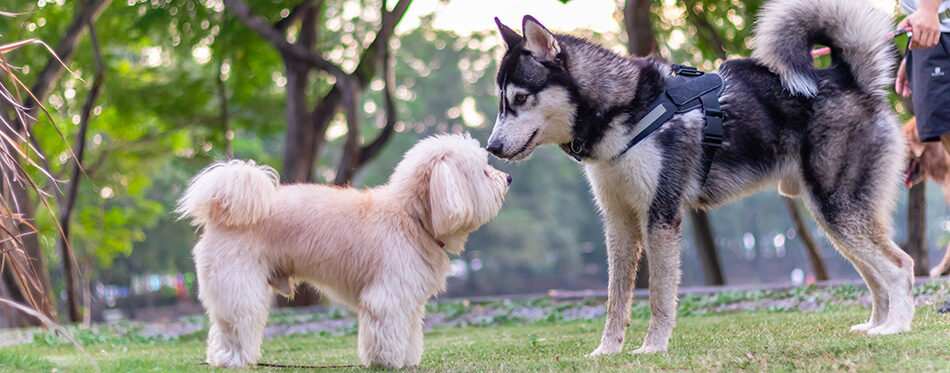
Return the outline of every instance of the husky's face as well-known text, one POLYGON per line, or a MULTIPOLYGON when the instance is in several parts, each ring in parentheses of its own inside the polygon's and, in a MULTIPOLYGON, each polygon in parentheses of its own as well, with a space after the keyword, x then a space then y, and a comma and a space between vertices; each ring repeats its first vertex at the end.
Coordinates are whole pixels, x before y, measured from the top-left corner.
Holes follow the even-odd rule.
POLYGON ((553 34, 530 16, 525 16, 523 24, 525 38, 495 19, 508 48, 500 66, 496 79, 500 104, 498 116, 486 148, 497 157, 516 161, 527 158, 539 144, 561 144, 571 142, 573 135, 573 126, 576 106, 569 88, 570 78, 565 68, 560 47, 553 34))

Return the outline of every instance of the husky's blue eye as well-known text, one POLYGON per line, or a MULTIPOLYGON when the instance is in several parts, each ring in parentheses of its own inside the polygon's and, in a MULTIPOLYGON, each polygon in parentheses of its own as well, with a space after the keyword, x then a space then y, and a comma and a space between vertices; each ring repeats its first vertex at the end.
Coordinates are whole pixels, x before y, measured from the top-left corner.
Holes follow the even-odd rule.
POLYGON ((524 104, 522 103, 526 102, 528 95, 523 93, 517 93, 514 98, 515 102, 519 104, 524 104))

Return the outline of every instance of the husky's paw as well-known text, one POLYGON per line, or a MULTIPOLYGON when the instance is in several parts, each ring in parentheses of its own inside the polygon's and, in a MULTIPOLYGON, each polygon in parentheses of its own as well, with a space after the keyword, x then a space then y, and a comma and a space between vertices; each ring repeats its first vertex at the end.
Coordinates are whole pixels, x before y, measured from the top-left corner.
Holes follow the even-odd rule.
POLYGON ((940 277, 946 270, 948 269, 943 266, 938 265, 931 269, 928 275, 932 278, 940 277))
POLYGON ((637 349, 632 352, 634 354, 649 354, 666 351, 666 347, 653 346, 649 346, 645 345, 637 349))
POLYGON ((602 343, 599 347, 589 354, 588 353, 587 357, 594 357, 604 355, 612 355, 620 353, 622 349, 622 344, 618 344, 610 346, 603 345, 602 343))
POLYGON ((866 332, 874 327, 873 323, 869 322, 865 322, 867 323, 858 324, 851 326, 850 330, 853 332, 866 332))
POLYGON ((885 323, 885 324, 872 328, 868 331, 868 335, 874 336, 879 335, 887 335, 900 333, 910 331, 910 325, 900 325, 893 323, 885 323))

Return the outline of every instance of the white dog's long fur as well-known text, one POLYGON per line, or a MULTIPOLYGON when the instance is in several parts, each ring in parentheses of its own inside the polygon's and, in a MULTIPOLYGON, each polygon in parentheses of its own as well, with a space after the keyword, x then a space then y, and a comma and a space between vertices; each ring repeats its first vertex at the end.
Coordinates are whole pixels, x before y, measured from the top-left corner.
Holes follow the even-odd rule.
POLYGON ((359 355, 365 365, 399 368, 418 365, 422 354, 422 325, 426 300, 445 288, 445 275, 449 268, 448 254, 462 252, 467 235, 497 215, 511 179, 487 164, 487 152, 467 135, 445 135, 426 138, 406 153, 386 185, 366 190, 309 184, 279 186, 275 170, 243 161, 218 162, 197 175, 179 202, 177 213, 204 227, 204 234, 193 249, 200 289, 199 296, 210 317, 207 362, 218 367, 247 367, 259 360, 262 336, 268 313, 269 284, 282 293, 291 293, 295 282, 308 282, 359 313, 359 355))

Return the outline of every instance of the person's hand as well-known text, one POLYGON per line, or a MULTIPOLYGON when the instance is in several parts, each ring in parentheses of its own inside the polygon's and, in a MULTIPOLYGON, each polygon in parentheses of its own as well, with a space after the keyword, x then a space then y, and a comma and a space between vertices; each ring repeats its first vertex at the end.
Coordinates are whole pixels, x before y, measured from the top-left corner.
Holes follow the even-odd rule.
POLYGON ((906 57, 900 64, 897 73, 895 84, 895 89, 896 93, 903 97, 907 97, 911 94, 911 90, 908 77, 906 71, 906 57))
POLYGON ((908 29, 913 33, 910 45, 910 49, 925 49, 935 46, 939 41, 941 35, 938 14, 939 1, 929 1, 925 0, 920 2, 917 10, 902 20, 897 27, 899 29, 908 29))

